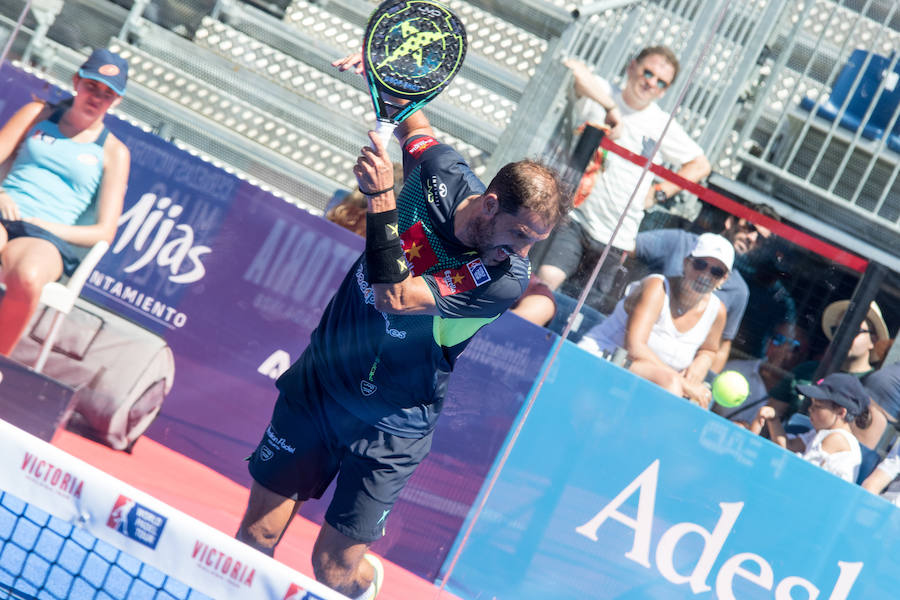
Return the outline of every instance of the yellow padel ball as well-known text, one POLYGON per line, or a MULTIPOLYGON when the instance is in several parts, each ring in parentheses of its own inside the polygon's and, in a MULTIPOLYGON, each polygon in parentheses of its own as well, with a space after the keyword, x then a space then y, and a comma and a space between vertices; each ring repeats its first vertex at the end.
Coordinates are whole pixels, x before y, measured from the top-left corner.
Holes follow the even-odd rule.
POLYGON ((746 378, 740 373, 733 370, 721 372, 713 381, 712 386, 712 398, 719 404, 725 407, 736 407, 743 403, 747 398, 749 394, 749 384, 746 378))

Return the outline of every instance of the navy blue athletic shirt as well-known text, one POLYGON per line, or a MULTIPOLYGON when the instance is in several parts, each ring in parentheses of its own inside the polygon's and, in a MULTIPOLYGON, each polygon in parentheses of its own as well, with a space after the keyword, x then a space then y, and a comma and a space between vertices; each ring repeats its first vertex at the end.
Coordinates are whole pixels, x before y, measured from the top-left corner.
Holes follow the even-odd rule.
MULTIPOLYGON (((312 360, 324 390, 354 415, 383 431, 402 437, 422 437, 432 430, 440 412, 447 387, 448 378, 456 360, 476 332, 511 306, 523 293, 528 284, 530 267, 528 261, 514 255, 498 266, 484 266, 474 249, 464 246, 453 232, 453 218, 457 206, 466 198, 484 193, 485 187, 455 150, 426 135, 408 141, 403 151, 406 180, 398 200, 399 224, 408 264, 414 276, 423 276, 434 296, 441 316, 390 315, 376 310, 363 256, 354 263, 323 315, 302 360, 312 360)), ((276 383, 289 396, 300 370, 292 367, 276 383)))

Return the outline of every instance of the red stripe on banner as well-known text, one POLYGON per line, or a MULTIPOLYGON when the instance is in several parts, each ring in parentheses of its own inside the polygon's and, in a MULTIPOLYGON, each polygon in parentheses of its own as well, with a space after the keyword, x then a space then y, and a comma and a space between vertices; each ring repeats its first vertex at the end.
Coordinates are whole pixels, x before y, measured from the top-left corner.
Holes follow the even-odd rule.
MULTIPOLYGON (((858 272, 864 272, 869 264, 867 260, 831 244, 764 215, 734 200, 686 179, 659 165, 650 164, 649 171, 691 192, 705 202, 746 220, 766 228, 797 245, 814 252, 832 261, 858 272)), ((601 139, 601 147, 641 167, 647 165, 648 159, 614 143, 607 135, 601 139)))

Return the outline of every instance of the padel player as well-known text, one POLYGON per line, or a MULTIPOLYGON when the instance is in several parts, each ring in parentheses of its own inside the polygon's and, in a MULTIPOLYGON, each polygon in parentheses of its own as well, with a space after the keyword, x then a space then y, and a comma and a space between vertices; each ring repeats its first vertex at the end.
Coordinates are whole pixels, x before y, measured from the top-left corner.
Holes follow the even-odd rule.
MULTIPOLYGON (((395 133, 402 146, 406 182, 399 199, 393 194, 393 166, 377 136, 370 131, 371 147, 363 148, 353 172, 368 202, 366 252, 354 263, 326 310, 303 355, 276 381, 279 392, 272 419, 250 461, 250 472, 255 481, 237 537, 270 555, 301 502, 320 496, 336 475, 336 490, 314 547, 312 559, 316 579, 351 598, 373 599, 382 581, 380 564, 366 549, 384 535, 386 520, 402 488, 428 452, 454 363, 475 333, 508 309, 527 288, 530 268, 526 256, 534 243, 545 238, 571 206, 554 172, 537 162, 526 160, 505 165, 486 188, 457 152, 437 140, 421 110, 399 125, 395 133)), ((344 70, 359 64, 348 58, 339 65, 344 70)))

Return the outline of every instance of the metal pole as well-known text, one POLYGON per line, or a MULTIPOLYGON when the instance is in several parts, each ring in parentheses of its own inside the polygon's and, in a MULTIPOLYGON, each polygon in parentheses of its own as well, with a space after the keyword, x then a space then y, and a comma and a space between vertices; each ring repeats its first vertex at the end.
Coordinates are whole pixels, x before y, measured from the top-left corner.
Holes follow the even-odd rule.
POLYGON ((10 34, 0 56, 0 67, 5 62, 13 42, 21 28, 25 18, 31 6, 32 0, 27 0, 25 5, 21 13, 13 30, 10 34))

